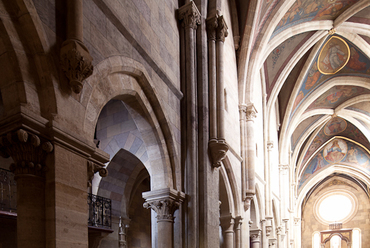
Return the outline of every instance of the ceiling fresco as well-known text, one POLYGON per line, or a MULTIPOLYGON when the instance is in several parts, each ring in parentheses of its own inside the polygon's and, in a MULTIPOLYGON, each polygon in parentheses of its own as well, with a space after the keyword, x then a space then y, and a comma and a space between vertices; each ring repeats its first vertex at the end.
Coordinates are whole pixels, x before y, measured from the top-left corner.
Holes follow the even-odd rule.
POLYGON ((324 116, 325 115, 316 115, 306 119, 298 125, 291 137, 291 139, 292 149, 294 150, 297 145, 298 142, 301 138, 311 126, 313 122, 314 123, 318 121, 318 120, 324 116))
POLYGON ((307 108, 306 112, 311 110, 320 108, 327 109, 334 109, 338 107, 339 105, 352 98, 363 94, 370 94, 370 90, 366 89, 362 87, 352 86, 334 86, 319 97, 307 108))
POLYGON ((335 137, 335 138, 331 140, 318 152, 315 155, 310 161, 306 167, 300 178, 298 188, 299 192, 308 180, 323 169, 335 164, 347 165, 348 166, 353 166, 360 169, 366 171, 364 172, 370 173, 370 157, 369 152, 366 148, 359 144, 348 139, 335 137))
MULTIPOLYGON (((334 68, 336 68, 334 64, 338 64, 341 60, 343 60, 346 55, 345 51, 337 52, 341 48, 324 49, 331 44, 327 42, 334 36, 330 36, 324 44, 320 51, 316 56, 300 88, 299 92, 295 98, 293 106, 293 111, 291 117, 302 102, 305 99, 312 93, 314 89, 323 84, 330 79, 337 76, 361 76, 370 77, 370 62, 369 58, 365 55, 355 46, 351 43, 340 37, 348 46, 349 50, 349 58, 347 62, 343 68, 334 74, 325 75, 320 72, 319 67, 320 63, 319 59, 323 53, 324 58, 328 56, 323 52, 329 53, 329 64, 333 64, 334 68)), ((330 67, 328 70, 330 71, 330 67)))
POLYGON ((270 95, 271 91, 275 85, 277 79, 282 71, 286 65, 291 59, 295 54, 300 47, 315 33, 313 31, 308 33, 303 33, 292 37, 288 39, 274 49, 266 60, 264 64, 265 77, 266 83, 266 90, 268 95, 270 95))
POLYGON ((297 0, 286 13, 280 21, 275 29, 271 38, 286 29, 293 26, 304 22, 316 20, 333 20, 337 17, 352 5, 358 1, 356 0, 309 0, 305 1, 301 0, 297 0))
POLYGON ((303 167, 310 158, 316 151, 323 144, 332 138, 336 135, 340 135, 341 136, 353 140, 362 144, 366 149, 370 150, 370 144, 368 140, 365 136, 356 126, 349 122, 339 117, 335 116, 328 121, 321 129, 316 135, 312 142, 309 145, 303 159, 301 165, 302 163, 303 167))

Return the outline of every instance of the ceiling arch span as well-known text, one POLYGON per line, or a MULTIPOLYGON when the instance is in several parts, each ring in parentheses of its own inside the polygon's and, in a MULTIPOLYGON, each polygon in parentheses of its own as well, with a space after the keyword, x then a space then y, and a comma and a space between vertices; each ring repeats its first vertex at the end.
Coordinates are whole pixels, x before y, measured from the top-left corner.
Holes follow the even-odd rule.
POLYGON ((336 28, 347 20, 354 15, 369 6, 370 6, 370 2, 367 0, 362 0, 356 3, 351 6, 346 10, 339 16, 335 19, 333 28, 336 28))

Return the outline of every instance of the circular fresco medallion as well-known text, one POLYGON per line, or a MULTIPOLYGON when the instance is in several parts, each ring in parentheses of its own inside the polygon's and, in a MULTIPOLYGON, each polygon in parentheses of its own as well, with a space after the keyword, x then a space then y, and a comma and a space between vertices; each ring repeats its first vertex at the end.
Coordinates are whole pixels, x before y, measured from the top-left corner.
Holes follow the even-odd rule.
POLYGON ((333 36, 325 43, 319 55, 318 60, 318 70, 323 74, 327 75, 331 75, 336 73, 342 69, 347 63, 350 57, 350 50, 348 44, 342 39, 336 36, 333 36))
POLYGON ((326 145, 323 151, 323 155, 326 161, 330 163, 335 163, 340 161, 346 156, 347 150, 347 146, 346 142, 340 139, 334 139, 326 145))
POLYGON ((331 135, 335 135, 342 132, 346 129, 347 125, 347 122, 343 119, 339 117, 335 117, 328 121, 324 128, 324 131, 325 135, 329 136, 331 135))

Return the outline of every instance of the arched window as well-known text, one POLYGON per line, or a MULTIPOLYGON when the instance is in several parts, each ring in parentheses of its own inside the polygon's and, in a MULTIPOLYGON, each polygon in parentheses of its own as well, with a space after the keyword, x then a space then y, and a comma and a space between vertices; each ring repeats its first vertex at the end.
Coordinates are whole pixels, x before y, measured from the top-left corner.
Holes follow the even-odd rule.
POLYGON ((361 230, 357 228, 355 228, 354 230, 353 228, 352 235, 352 248, 361 248, 361 230))
POLYGON ((341 238, 339 236, 335 235, 330 239, 330 248, 341 248, 341 238))

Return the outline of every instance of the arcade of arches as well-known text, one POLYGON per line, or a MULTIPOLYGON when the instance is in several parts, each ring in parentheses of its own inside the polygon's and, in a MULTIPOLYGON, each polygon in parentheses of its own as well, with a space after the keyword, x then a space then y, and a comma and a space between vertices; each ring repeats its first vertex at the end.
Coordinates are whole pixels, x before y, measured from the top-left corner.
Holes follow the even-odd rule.
POLYGON ((370 138, 370 0, 52 0, 0 0, 0 248, 98 248, 173 248, 366 248, 370 241, 370 138))

